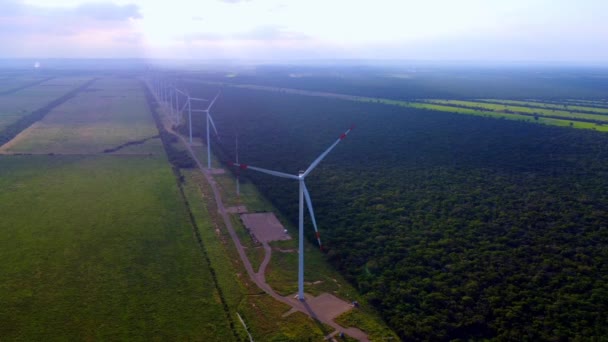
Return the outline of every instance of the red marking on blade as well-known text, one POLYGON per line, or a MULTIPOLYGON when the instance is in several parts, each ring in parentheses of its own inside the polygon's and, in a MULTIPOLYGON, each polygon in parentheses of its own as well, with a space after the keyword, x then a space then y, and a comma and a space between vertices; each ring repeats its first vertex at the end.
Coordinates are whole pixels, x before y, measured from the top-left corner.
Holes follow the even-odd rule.
POLYGON ((248 167, 248 165, 244 164, 240 164, 240 168, 244 170, 246 170, 248 167))
POLYGON ((316 232, 316 236, 318 240, 320 237, 320 233, 318 232, 316 232))
POLYGON ((340 140, 342 140, 346 138, 346 134, 344 133, 340 135, 342 136, 339 137, 340 140))
POLYGON ((321 251, 324 251, 324 249, 323 245, 320 245, 319 247, 321 251))

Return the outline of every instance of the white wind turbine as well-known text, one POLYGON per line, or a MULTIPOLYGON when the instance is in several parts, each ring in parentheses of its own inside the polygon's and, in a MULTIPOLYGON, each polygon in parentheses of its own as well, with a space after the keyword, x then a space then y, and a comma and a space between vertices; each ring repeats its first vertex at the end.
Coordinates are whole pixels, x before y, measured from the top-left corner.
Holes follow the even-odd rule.
MULTIPOLYGON (((236 177, 236 193, 237 197, 240 196, 240 172, 241 171, 237 170, 236 177)), ((238 133, 236 133, 235 138, 235 147, 236 161, 237 166, 239 162, 238 149, 238 133)))
POLYGON ((324 152, 316 159, 315 159, 305 171, 300 171, 298 175, 294 175, 276 171, 265 169, 244 164, 232 163, 243 170, 250 169, 274 176, 296 180, 299 182, 299 256, 298 279, 298 299, 303 302, 304 298, 304 235, 303 231, 304 211, 304 200, 305 198, 318 243, 320 247, 322 246, 317 226, 311 199, 305 184, 305 177, 312 172, 317 165, 328 155, 331 150, 351 132, 354 127, 351 127, 346 131, 324 152))
MULTIPOLYGON (((190 112, 201 112, 206 113, 206 131, 207 145, 208 165, 208 169, 211 169, 211 161, 210 140, 210 131, 209 127, 212 126, 217 136, 218 132, 215 124, 210 114, 210 111, 215 102, 218 98, 222 92, 218 92, 209 105, 206 109, 192 110, 190 112)), ((202 99, 190 98, 195 100, 204 101, 208 100, 202 99)))
MULTIPOLYGON (((178 110, 178 114, 182 114, 187 105, 188 109, 188 113, 189 135, 189 141, 191 145, 193 141, 192 134, 193 127, 192 124, 192 112, 206 112, 209 110, 200 110, 192 109, 192 101, 196 101, 209 102, 209 100, 200 98, 191 97, 188 92, 182 91, 175 87, 176 92, 186 97, 186 101, 182 107, 182 108, 178 110)), ((213 126, 217 135, 217 129, 215 129, 214 123, 213 126)))

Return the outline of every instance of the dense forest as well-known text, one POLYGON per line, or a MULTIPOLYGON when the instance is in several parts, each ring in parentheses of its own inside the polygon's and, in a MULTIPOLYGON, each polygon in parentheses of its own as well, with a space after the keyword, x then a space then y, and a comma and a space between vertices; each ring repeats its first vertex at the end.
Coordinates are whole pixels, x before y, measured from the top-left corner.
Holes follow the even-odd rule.
POLYGON ((314 66, 269 66, 257 66, 253 69, 237 70, 232 73, 210 71, 194 74, 187 72, 181 76, 187 79, 197 79, 234 84, 248 84, 348 94, 362 96, 407 100, 426 98, 439 98, 462 99, 489 98, 561 100, 565 98, 605 99, 608 86, 608 74, 605 69, 588 67, 571 68, 557 67, 519 67, 515 66, 498 68, 494 67, 459 67, 414 65, 410 67, 330 66, 326 67, 314 66))
MULTIPOLYGON (((232 88, 226 86, 213 114, 221 135, 215 138, 214 151, 226 161, 234 159, 234 135, 239 132, 239 160, 252 165, 293 173, 304 168, 354 122, 357 127, 307 179, 328 259, 357 286, 404 340, 500 339, 507 340, 564 340, 608 336, 608 136, 601 133, 520 122, 388 106, 232 88)), ((297 183, 247 171, 247 175, 286 216, 297 223, 297 183)), ((185 84, 194 95, 208 96, 218 89, 193 83, 185 84)), ((195 133, 204 132, 203 121, 197 115, 195 133)), ((308 236, 313 241, 312 228, 307 224, 308 236)))

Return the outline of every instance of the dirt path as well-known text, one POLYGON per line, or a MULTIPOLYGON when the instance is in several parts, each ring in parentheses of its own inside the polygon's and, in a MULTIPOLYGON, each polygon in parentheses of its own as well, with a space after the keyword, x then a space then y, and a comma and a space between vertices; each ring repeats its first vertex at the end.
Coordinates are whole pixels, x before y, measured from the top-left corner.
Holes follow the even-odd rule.
POLYGON ((247 256, 238 236, 235 231, 230 218, 228 210, 224 206, 217 183, 213 177, 214 171, 206 168, 197 157, 191 146, 184 137, 173 131, 169 124, 164 119, 166 129, 177 136, 188 151, 200 170, 204 175, 212 190, 218 211, 224 222, 226 228, 235 245, 237 251, 250 279, 262 290, 276 300, 286 304, 293 308, 291 311, 297 311, 301 312, 337 330, 326 337, 329 339, 338 332, 343 332, 351 337, 361 341, 369 341, 367 334, 356 328, 344 328, 333 321, 333 318, 329 318, 317 312, 309 305, 308 300, 300 301, 294 298, 284 297, 275 292, 266 281, 265 276, 265 270, 271 258, 271 247, 266 243, 264 243, 265 257, 257 273, 255 272, 247 256))

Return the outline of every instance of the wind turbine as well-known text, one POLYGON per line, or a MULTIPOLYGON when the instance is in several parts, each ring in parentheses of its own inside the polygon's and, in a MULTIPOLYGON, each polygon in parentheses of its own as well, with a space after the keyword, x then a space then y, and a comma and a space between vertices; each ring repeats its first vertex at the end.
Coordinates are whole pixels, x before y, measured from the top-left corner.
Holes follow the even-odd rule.
POLYGON ((296 175, 266 169, 238 163, 238 161, 232 164, 244 170, 251 169, 263 173, 278 177, 296 180, 299 182, 299 257, 298 280, 298 300, 304 301, 304 235, 303 231, 304 211, 304 198, 306 202, 320 248, 322 248, 320 237, 317 226, 311 199, 305 184, 305 177, 313 171, 318 165, 329 153, 339 143, 346 138, 346 136, 355 128, 353 126, 343 133, 339 137, 329 148, 313 161, 305 171, 301 171, 296 175))
MULTIPOLYGON (((206 129, 207 145, 208 165, 208 169, 211 169, 211 161, 210 140, 210 131, 209 127, 212 126, 217 136, 218 132, 215 124, 210 114, 210 111, 215 102, 218 98, 222 92, 218 92, 209 105, 206 109, 198 110, 190 110, 193 112, 201 112, 206 113, 206 124, 207 122, 206 129)), ((195 100, 204 101, 208 100, 202 99, 190 98, 195 100)))
MULTIPOLYGON (((239 169, 237 169, 236 178, 236 193, 237 197, 240 196, 240 173, 239 169)), ((236 133, 235 138, 235 148, 236 160, 236 164, 240 163, 239 162, 238 151, 238 133, 236 133)))
MULTIPOLYGON (((192 136, 192 129, 193 131, 192 122, 192 112, 205 112, 205 110, 192 110, 192 101, 200 101, 209 102, 209 100, 200 98, 191 97, 187 91, 182 91, 175 87, 176 92, 185 96, 186 97, 186 101, 182 107, 182 108, 178 110, 178 115, 182 113, 187 105, 188 109, 188 113, 189 133, 189 141, 191 145, 193 141, 192 136)), ((215 124, 214 127, 215 130, 215 124)), ((216 132, 217 135, 217 129, 216 132)))

